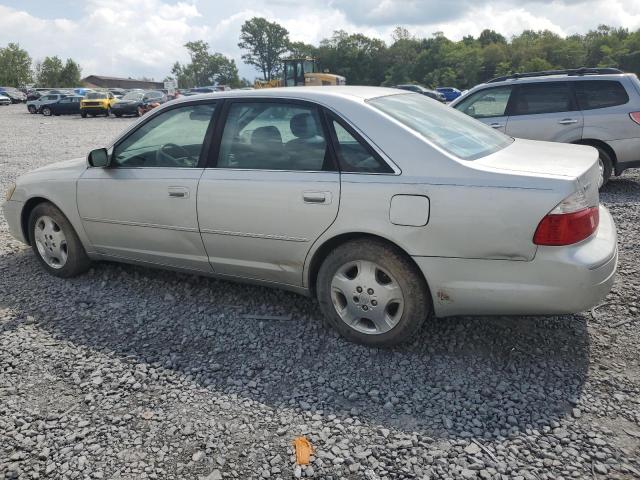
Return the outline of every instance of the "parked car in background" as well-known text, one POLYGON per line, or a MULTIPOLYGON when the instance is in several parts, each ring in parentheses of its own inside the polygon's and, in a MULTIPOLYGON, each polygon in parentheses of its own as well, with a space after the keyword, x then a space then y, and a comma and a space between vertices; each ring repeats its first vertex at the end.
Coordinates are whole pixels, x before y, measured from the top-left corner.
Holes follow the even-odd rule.
POLYGON ((396 85, 394 88, 405 90, 421 94, 438 101, 445 103, 446 101, 445 96, 438 92, 424 87, 420 85, 412 84, 404 84, 402 85, 396 85))
POLYGON ((454 100, 460 96, 462 92, 459 90, 455 88, 451 87, 437 87, 436 90, 437 91, 444 95, 447 102, 450 102, 454 100))
POLYGON ((140 115, 139 109, 149 103, 155 103, 160 104, 166 102, 166 97, 164 93, 160 91, 133 91, 128 93, 114 104, 112 106, 112 112, 116 117, 120 117, 124 115, 140 115))
POLYGON ((475 118, 508 135, 520 138, 590 145, 599 151, 600 185, 606 184, 612 174, 619 175, 627 168, 640 167, 640 82, 635 74, 624 74, 621 70, 605 68, 592 69, 582 68, 578 69, 526 73, 500 77, 473 88, 468 93, 451 103, 452 107, 475 118))
POLYGON ((11 105, 12 103, 10 98, 0 93, 0 105, 11 105))
POLYGON ((76 95, 73 96, 67 96, 53 103, 46 104, 41 107, 41 113, 46 116, 55 115, 80 114, 80 105, 81 101, 84 97, 76 95))
POLYGON ((23 92, 13 87, 0 87, 0 94, 1 94, 9 98, 13 104, 19 103, 23 103, 27 101, 27 95, 23 92))
POLYGON ((415 339, 427 316, 479 315, 562 314, 588 310, 608 293, 614 281, 618 255, 615 225, 609 211, 598 203, 598 154, 592 147, 514 139, 422 95, 377 87, 324 86, 225 92, 175 100, 155 109, 106 147, 89 152, 88 157, 52 164, 19 177, 6 196, 3 213, 13 236, 29 245, 45 272, 67 279, 88 270, 91 260, 124 261, 276 286, 317 297, 321 311, 333 327, 350 340, 374 346, 387 346, 415 339))
POLYGON ((36 100, 40 98, 43 94, 45 92, 43 92, 36 90, 32 89, 27 92, 27 101, 36 100))
POLYGON ((80 107, 81 116, 85 119, 88 115, 93 116, 101 114, 107 116, 111 115, 111 107, 118 101, 112 93, 108 91, 96 91, 92 92, 88 92, 81 102, 80 107))
POLYGON ((42 106, 47 104, 54 103, 63 98, 67 96, 66 94, 51 94, 49 93, 45 95, 42 95, 39 99, 30 101, 27 102, 27 108, 29 112, 33 114, 42 112, 41 111, 42 106))
POLYGON ((115 98, 119 99, 123 97, 127 92, 125 89, 117 88, 112 88, 108 90, 113 94, 115 98))
POLYGON ((94 92, 94 90, 90 88, 79 87, 73 89, 74 94, 80 96, 86 96, 88 93, 93 92, 94 92))

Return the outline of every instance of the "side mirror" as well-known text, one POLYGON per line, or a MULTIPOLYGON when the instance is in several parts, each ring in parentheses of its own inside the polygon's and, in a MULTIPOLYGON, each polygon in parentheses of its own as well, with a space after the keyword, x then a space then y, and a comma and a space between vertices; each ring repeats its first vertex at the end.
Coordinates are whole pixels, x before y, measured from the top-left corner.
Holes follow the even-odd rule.
POLYGON ((88 156, 88 163, 91 167, 95 167, 102 168, 108 166, 109 161, 109 157, 106 148, 100 148, 91 151, 88 156))

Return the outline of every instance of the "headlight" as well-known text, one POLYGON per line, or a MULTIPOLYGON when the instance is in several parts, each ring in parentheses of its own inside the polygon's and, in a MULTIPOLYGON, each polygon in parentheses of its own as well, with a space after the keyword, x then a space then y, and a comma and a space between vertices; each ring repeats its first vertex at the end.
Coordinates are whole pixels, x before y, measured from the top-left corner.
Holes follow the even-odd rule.
POLYGON ((7 200, 8 202, 11 198, 16 188, 16 184, 15 183, 10 186, 5 195, 6 202, 7 200))

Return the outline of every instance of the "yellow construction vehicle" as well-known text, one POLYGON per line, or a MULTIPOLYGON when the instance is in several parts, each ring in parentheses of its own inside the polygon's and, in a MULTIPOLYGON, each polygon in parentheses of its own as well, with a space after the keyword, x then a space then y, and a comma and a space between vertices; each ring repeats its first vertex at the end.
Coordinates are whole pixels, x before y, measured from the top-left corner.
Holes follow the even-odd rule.
POLYGON ((284 65, 282 78, 268 81, 256 80, 254 86, 256 88, 268 88, 298 86, 314 86, 337 85, 345 85, 346 81, 345 77, 333 74, 318 71, 316 61, 311 58, 295 58, 284 60, 284 65))

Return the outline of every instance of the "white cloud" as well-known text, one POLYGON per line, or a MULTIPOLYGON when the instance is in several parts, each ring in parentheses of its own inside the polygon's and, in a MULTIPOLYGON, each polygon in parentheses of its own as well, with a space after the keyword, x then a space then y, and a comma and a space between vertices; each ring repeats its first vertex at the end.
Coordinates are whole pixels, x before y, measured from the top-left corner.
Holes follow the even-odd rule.
POLYGON ((439 30, 452 39, 458 39, 465 35, 477 35, 485 28, 491 28, 508 37, 525 29, 548 29, 561 34, 583 33, 601 23, 633 29, 640 28, 640 0, 449 0, 444 7, 441 0, 277 0, 243 0, 242 4, 201 0, 87 0, 80 11, 67 12, 63 9, 45 9, 49 0, 41 0, 43 8, 31 7, 27 12, 19 0, 4 0, 16 6, 0 5, 0 45, 18 41, 36 60, 51 55, 74 58, 82 65, 84 75, 95 74, 165 78, 175 61, 188 61, 188 55, 183 46, 188 41, 201 39, 208 42, 213 50, 235 58, 242 76, 253 78, 255 71, 242 63, 237 43, 242 22, 254 16, 262 16, 282 24, 289 30, 291 39, 316 44, 335 30, 342 29, 390 40, 392 30, 397 25, 404 25, 414 34, 426 37, 439 30), (56 12, 46 17, 44 11, 56 12))

